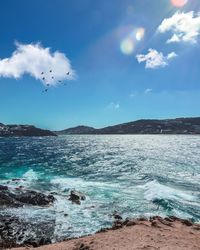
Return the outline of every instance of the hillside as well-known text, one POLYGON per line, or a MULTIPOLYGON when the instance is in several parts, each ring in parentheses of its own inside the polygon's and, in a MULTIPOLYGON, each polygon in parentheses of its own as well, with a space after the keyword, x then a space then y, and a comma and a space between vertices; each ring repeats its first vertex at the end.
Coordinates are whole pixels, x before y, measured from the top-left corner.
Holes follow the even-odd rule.
POLYGON ((1 123, 0 124, 0 136, 2 137, 25 136, 56 136, 56 134, 51 131, 47 130, 40 129, 30 125, 5 125, 1 123))
POLYGON ((102 128, 101 129, 97 129, 90 127, 82 126, 74 127, 76 128, 71 128, 56 132, 58 134, 200 134, 200 117, 196 117, 198 118, 186 118, 166 119, 162 120, 150 119, 145 119, 121 124, 102 128))

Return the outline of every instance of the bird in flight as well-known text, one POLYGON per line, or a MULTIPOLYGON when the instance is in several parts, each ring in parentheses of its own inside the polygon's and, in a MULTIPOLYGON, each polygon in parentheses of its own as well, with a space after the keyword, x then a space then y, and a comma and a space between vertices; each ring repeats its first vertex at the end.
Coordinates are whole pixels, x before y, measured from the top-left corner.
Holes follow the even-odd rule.
POLYGON ((67 72, 67 75, 71 74, 69 73, 71 72, 67 72))
POLYGON ((52 73, 52 70, 49 70, 50 73, 52 73))
POLYGON ((45 72, 41 72, 41 75, 45 74, 43 73, 45 72))

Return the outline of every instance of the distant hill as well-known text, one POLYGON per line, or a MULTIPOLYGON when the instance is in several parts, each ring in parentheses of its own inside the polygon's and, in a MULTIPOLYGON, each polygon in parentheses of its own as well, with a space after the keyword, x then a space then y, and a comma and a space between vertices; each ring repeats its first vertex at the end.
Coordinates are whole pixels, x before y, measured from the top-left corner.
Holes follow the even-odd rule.
POLYGON ((97 129, 90 127, 84 126, 80 126, 59 131, 55 132, 58 134, 200 134, 200 117, 196 117, 198 118, 186 118, 166 119, 162 120, 150 119, 145 119, 121 124, 102 128, 101 129, 97 129))
POLYGON ((21 136, 57 136, 54 132, 47 130, 40 129, 30 125, 5 125, 1 123, 0 124, 0 137, 4 137, 21 136))
POLYGON ((76 127, 75 127, 59 131, 56 132, 56 133, 61 135, 62 134, 94 134, 92 133, 96 131, 96 129, 95 128, 87 126, 78 126, 76 127))

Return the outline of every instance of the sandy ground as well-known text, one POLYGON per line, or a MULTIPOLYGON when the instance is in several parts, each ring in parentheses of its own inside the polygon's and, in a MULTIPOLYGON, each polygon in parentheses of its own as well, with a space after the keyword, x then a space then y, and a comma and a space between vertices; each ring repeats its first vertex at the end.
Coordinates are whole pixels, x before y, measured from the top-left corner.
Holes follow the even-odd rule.
MULTIPOLYGON (((146 250, 156 249, 169 250, 188 250, 192 249, 196 250, 200 250, 200 225, 190 225, 180 220, 170 221, 170 219, 166 220, 158 217, 149 221, 145 221, 131 220, 127 225, 118 226, 119 224, 112 229, 105 232, 98 233, 94 235, 81 238, 75 239, 70 240, 59 243, 39 247, 37 250, 133 250, 137 249, 146 250)), ((16 248, 12 250, 19 250, 34 249, 36 248, 23 247, 25 248, 16 248)))

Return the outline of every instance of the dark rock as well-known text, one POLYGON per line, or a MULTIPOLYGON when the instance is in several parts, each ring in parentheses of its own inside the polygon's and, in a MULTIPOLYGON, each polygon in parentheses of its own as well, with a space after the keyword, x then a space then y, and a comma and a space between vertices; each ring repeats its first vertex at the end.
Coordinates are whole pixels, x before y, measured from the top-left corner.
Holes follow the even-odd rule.
POLYGON ((174 222, 174 220, 168 217, 163 218, 166 220, 164 221, 173 222, 174 222))
POLYGON ((0 191, 3 190, 8 190, 8 187, 3 185, 0 185, 0 191))
POLYGON ((84 194, 80 192, 73 190, 71 190, 70 195, 69 201, 70 200, 75 203, 80 205, 80 200, 85 200, 86 198, 84 194))
POLYGON ((172 227, 172 223, 168 221, 164 220, 166 219, 161 218, 160 220, 159 218, 159 222, 163 224, 164 225, 172 227))
POLYGON ((128 222, 127 220, 126 226, 134 226, 138 224, 136 221, 137 220, 129 220, 128 222))
POLYGON ((191 221, 184 219, 181 220, 182 224, 183 224, 187 226, 192 226, 193 224, 191 221))
POLYGON ((14 196, 16 200, 21 202, 21 203, 34 205, 43 206, 48 205, 54 202, 55 200, 54 196, 50 195, 46 195, 38 192, 32 191, 26 191, 14 196))
POLYGON ((7 191, 0 191, 0 206, 13 207, 19 207, 24 205, 22 204, 18 201, 13 198, 11 194, 7 191))
POLYGON ((169 220, 170 218, 173 222, 176 221, 181 221, 181 219, 175 216, 169 216, 169 220))
POLYGON ((148 219, 144 217, 140 217, 139 219, 138 217, 138 221, 148 221, 148 219))
POLYGON ((114 211, 113 215, 114 219, 118 220, 122 220, 123 219, 117 211, 114 211))
POLYGON ((117 220, 113 223, 112 230, 115 230, 123 227, 123 221, 119 220, 117 220))
POLYGON ((154 220, 154 221, 151 222, 151 226, 154 227, 160 228, 159 227, 158 222, 154 220))
POLYGON ((15 247, 22 245, 29 245, 34 247, 38 247, 38 246, 51 243, 51 238, 53 237, 55 222, 53 221, 46 221, 39 223, 35 224, 35 222, 33 221, 27 221, 20 219, 16 217, 7 215, 7 216, 0 215, 0 249, 15 247))
POLYGON ((12 181, 26 181, 26 179, 17 178, 13 178, 12 181))
POLYGON ((11 192, 7 190, 0 191, 0 206, 15 207, 19 207, 24 205, 25 204, 35 205, 42 206, 48 205, 54 202, 55 200, 55 198, 51 195, 46 195, 38 192, 25 190, 27 191, 23 191, 20 189, 15 193, 11 192))

